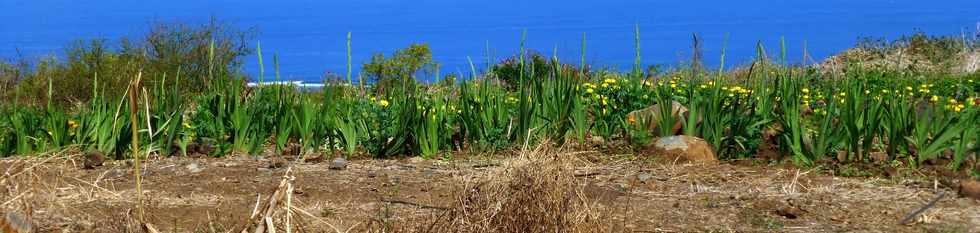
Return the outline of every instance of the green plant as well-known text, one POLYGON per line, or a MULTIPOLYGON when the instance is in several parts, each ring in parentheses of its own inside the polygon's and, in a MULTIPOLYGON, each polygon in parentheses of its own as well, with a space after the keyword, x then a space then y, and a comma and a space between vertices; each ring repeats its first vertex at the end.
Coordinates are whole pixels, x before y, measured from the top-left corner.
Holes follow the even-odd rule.
POLYGON ((304 154, 308 153, 316 147, 317 141, 314 137, 315 121, 318 116, 316 115, 318 111, 318 106, 308 97, 302 96, 304 97, 299 97, 298 103, 295 107, 295 110, 291 113, 294 120, 294 124, 296 131, 299 136, 301 146, 304 154))
POLYGON ((949 168, 953 170, 958 170, 962 164, 966 159, 972 148, 980 149, 978 138, 980 138, 980 127, 975 127, 980 124, 980 111, 977 107, 960 114, 961 119, 958 126, 960 130, 960 135, 958 135, 958 140, 954 144, 953 150, 954 154, 953 162, 949 164, 949 168))
POLYGON ((933 158, 943 151, 950 148, 958 135, 967 128, 976 126, 969 124, 976 123, 971 119, 959 119, 951 113, 945 111, 941 108, 929 104, 924 111, 920 114, 911 134, 908 138, 910 146, 913 148, 915 157, 910 157, 910 162, 914 167, 926 160, 933 158))

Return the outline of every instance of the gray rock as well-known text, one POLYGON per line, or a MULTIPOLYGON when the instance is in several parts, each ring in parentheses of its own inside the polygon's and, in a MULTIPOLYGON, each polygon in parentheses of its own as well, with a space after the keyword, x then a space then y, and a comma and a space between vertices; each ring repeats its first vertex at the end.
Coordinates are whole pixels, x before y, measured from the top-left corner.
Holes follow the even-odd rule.
POLYGON ((3 221, 0 221, 0 224, 3 228, 3 232, 24 233, 31 232, 33 228, 33 224, 26 218, 21 214, 17 212, 8 212, 4 217, 3 221))
POLYGON ((347 160, 342 157, 336 157, 330 164, 330 165, 329 169, 336 170, 343 170, 347 168, 348 162, 347 160))
POLYGON ((185 166, 186 169, 191 173, 198 173, 204 170, 204 169, 202 166, 195 162, 196 163, 191 163, 185 166))
POLYGON ((637 180, 641 182, 646 183, 646 182, 651 180, 653 177, 651 174, 647 173, 641 173, 637 175, 637 180))

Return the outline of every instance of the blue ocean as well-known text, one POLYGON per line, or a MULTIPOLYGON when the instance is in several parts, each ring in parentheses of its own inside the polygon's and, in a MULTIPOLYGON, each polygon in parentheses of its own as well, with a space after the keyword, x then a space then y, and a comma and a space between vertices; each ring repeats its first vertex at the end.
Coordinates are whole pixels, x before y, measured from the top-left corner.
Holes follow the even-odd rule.
MULTIPOLYGON (((980 0, 947 0, 927 1, 905 0, 835 0, 813 1, 779 0, 705 1, 653 0, 564 1, 550 0, 524 1, 518 0, 470 1, 431 0, 402 1, 390 0, 328 1, 188 0, 153 0, 135 1, 113 0, 84 1, 72 0, 0 0, 0 59, 28 58, 62 54, 64 45, 76 39, 104 38, 113 41, 121 37, 139 38, 156 22, 206 23, 213 16, 242 28, 255 28, 264 53, 279 55, 282 76, 291 80, 317 82, 327 72, 344 73, 346 69, 346 34, 352 33, 352 55, 355 70, 375 52, 390 52, 414 42, 428 42, 443 73, 468 70, 467 56, 482 66, 488 59, 498 61, 518 53, 522 31, 527 31, 527 47, 548 54, 556 53, 562 59, 575 63, 580 59, 583 32, 587 43, 585 55, 591 66, 628 69, 634 61, 634 26, 639 26, 642 64, 660 64, 668 66, 682 64, 691 57, 692 34, 702 37, 705 63, 717 66, 724 47, 727 65, 745 64, 756 55, 756 44, 760 41, 772 53, 778 53, 781 38, 785 38, 787 54, 791 62, 802 62, 804 48, 813 59, 821 59, 853 46, 858 39, 866 37, 891 39, 916 32, 938 35, 976 34, 980 15, 980 0)), ((245 72, 254 76, 259 71, 255 55, 246 59, 245 72)))

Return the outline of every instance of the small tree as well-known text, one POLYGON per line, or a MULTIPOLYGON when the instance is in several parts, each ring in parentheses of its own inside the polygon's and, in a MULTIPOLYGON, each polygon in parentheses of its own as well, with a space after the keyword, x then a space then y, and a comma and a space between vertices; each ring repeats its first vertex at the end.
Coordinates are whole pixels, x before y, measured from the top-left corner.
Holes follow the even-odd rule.
POLYGON ((369 62, 362 65, 363 71, 374 84, 373 87, 379 93, 383 93, 387 90, 399 87, 407 82, 414 82, 416 74, 426 68, 431 71, 436 64, 432 59, 431 50, 427 43, 413 43, 409 47, 395 50, 390 57, 386 58, 383 53, 375 53, 369 62))

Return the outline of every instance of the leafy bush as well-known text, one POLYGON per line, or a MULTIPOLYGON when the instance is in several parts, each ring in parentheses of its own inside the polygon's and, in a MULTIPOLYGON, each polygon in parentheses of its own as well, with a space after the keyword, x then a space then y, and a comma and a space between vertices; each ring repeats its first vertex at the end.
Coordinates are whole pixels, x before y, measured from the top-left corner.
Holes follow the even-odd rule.
POLYGON ((253 34, 250 30, 241 30, 213 19, 208 24, 193 26, 175 23, 160 23, 154 26, 143 40, 134 41, 124 37, 114 44, 104 39, 79 40, 66 45, 64 58, 49 57, 36 61, 22 60, 15 63, 0 63, 0 98, 28 105, 41 105, 51 102, 57 105, 67 106, 74 103, 87 102, 93 98, 94 88, 108 97, 113 98, 122 96, 127 89, 128 81, 140 71, 145 74, 144 83, 149 87, 159 86, 168 75, 172 81, 176 76, 185 79, 183 91, 197 93, 204 91, 211 83, 206 79, 218 77, 240 76, 241 59, 252 51, 246 45, 253 34), (48 98, 49 84, 52 95, 48 98))
POLYGON ((414 83, 417 74, 424 69, 432 69, 436 64, 432 59, 431 50, 427 44, 421 43, 419 44, 411 44, 407 48, 397 49, 393 52, 391 56, 386 58, 383 53, 376 53, 371 57, 370 61, 362 65, 362 70, 374 85, 375 91, 380 95, 394 91, 410 83, 414 83))

